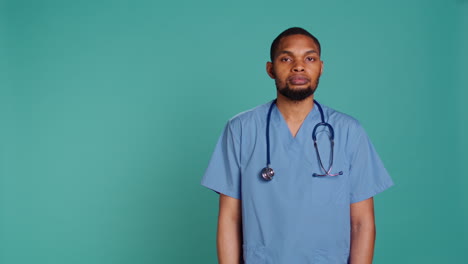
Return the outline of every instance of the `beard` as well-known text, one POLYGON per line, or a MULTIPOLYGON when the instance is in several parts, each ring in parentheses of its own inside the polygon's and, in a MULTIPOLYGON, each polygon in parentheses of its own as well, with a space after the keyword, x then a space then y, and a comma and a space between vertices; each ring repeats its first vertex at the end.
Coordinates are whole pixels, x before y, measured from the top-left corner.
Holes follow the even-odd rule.
POLYGON ((320 76, 315 80, 315 84, 312 83, 312 84, 305 88, 296 89, 292 89, 288 84, 286 84, 282 86, 281 85, 276 79, 275 81, 276 87, 278 92, 282 95, 291 100, 297 102, 302 101, 314 94, 315 91, 319 83, 320 76))

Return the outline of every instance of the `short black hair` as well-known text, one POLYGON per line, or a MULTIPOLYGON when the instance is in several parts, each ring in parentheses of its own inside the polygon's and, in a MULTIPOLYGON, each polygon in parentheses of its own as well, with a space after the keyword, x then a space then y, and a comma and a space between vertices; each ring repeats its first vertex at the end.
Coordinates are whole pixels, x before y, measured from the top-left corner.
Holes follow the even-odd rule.
POLYGON ((306 30, 302 28, 298 27, 292 27, 287 29, 278 35, 274 40, 271 45, 270 52, 270 56, 271 62, 273 62, 275 54, 278 48, 280 41, 285 37, 293 35, 303 35, 309 37, 315 42, 318 47, 318 52, 320 56, 321 52, 321 48, 320 43, 317 38, 310 33, 306 30))

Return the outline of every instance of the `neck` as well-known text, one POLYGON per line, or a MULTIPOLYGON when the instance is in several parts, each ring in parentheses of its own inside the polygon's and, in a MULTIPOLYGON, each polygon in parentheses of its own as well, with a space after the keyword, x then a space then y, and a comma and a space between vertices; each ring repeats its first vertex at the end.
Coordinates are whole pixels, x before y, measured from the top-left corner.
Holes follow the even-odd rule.
POLYGON ((293 101, 282 95, 278 93, 277 96, 277 102, 276 102, 278 109, 281 113, 286 121, 291 122, 301 122, 305 119, 308 114, 312 109, 314 105, 313 98, 314 100, 314 95, 311 96, 301 101, 293 101))

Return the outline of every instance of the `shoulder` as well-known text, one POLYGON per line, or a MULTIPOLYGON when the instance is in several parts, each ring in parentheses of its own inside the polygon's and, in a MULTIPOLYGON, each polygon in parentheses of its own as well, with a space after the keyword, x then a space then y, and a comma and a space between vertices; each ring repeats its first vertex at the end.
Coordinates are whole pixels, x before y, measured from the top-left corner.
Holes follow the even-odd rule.
POLYGON ((348 114, 346 114, 342 112, 328 106, 321 104, 322 107, 325 115, 328 120, 328 122, 333 123, 340 126, 347 127, 351 129, 355 129, 359 127, 361 127, 361 125, 357 118, 354 117, 348 114))
POLYGON ((266 118, 269 108, 271 104, 271 101, 255 107, 237 114, 228 120, 228 125, 231 129, 236 130, 242 129, 242 127, 255 126, 262 123, 266 118))

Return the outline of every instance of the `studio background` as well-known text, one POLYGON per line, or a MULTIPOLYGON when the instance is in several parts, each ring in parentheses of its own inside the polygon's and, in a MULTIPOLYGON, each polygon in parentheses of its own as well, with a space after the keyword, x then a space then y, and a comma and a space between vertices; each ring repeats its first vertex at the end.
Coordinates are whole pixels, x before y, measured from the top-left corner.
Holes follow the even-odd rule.
POLYGON ((292 26, 304 27, 321 40, 324 71, 315 97, 321 102, 357 118, 364 126, 396 185, 375 197, 377 234, 374 263, 460 263, 468 258, 467 158, 468 110, 466 103, 468 83, 468 2, 459 0, 327 1, 143 1, 44 1, 7 0, 0 3, 0 263, 17 264, 198 263, 216 263, 216 233, 218 195, 200 185, 200 181, 221 131, 228 119, 239 113, 275 98, 274 82, 264 72, 271 42, 282 30, 292 26))

